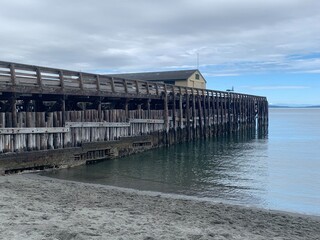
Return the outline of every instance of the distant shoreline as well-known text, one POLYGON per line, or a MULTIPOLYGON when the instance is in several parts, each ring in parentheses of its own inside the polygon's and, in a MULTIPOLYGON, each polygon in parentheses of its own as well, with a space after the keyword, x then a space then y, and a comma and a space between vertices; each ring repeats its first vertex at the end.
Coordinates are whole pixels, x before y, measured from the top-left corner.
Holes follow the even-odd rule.
POLYGON ((310 106, 293 106, 277 105, 269 105, 269 108, 283 108, 298 109, 302 109, 307 108, 309 109, 320 108, 320 105, 310 106))

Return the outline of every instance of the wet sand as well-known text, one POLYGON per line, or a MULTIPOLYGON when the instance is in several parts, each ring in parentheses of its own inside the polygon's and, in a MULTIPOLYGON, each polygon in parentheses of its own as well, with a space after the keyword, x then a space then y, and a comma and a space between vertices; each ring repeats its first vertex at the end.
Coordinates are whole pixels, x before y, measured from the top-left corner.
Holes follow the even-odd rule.
POLYGON ((34 174, 0 176, 0 239, 59 239, 63 240, 74 239, 169 239, 288 239, 320 239, 320 218, 317 217, 257 209, 224 204, 170 197, 164 194, 149 193, 125 189, 120 189, 107 186, 67 181, 44 177, 34 174))

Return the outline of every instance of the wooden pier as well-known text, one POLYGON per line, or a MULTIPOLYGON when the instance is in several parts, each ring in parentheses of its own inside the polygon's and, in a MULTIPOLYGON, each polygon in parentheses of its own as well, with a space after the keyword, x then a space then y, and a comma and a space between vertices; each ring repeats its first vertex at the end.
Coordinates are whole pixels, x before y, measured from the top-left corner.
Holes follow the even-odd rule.
MULTIPOLYGON (((72 159, 65 164, 74 166, 74 159, 82 159, 81 164, 92 160, 106 158, 112 155, 124 155, 146 148, 172 144, 179 142, 231 133, 250 128, 266 131, 268 124, 268 103, 265 97, 228 92, 191 88, 151 82, 110 77, 103 75, 94 74, 14 63, 0 62, 0 172, 7 172, 11 169, 41 167, 41 161, 36 163, 31 160, 32 156, 40 156, 54 150, 77 151, 70 155, 72 159), (120 143, 122 139, 126 139, 127 145, 120 148, 116 147, 112 150, 109 146, 120 143), (23 154, 28 157, 28 161, 23 159, 23 154)), ((59 166, 54 157, 45 164, 52 166, 59 166)))

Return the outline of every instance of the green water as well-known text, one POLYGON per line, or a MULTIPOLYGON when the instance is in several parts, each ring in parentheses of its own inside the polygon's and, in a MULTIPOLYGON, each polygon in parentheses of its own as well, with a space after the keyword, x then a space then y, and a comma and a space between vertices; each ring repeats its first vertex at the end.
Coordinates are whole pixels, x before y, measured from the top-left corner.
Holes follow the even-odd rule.
POLYGON ((320 215, 320 109, 270 109, 270 123, 268 136, 259 137, 254 132, 248 133, 242 133, 234 136, 208 140, 203 140, 150 151, 120 159, 110 160, 93 165, 83 166, 70 169, 65 169, 47 173, 48 176, 65 179, 110 185, 136 189, 186 195, 217 201, 267 208, 320 215))

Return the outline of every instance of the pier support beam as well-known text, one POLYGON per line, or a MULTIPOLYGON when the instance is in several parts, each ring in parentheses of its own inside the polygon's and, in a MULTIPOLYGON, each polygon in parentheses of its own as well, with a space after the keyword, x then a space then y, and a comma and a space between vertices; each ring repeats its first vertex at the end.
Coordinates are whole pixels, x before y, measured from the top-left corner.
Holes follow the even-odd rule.
POLYGON ((214 133, 215 136, 216 132, 216 109, 215 111, 216 107, 216 97, 214 92, 210 92, 212 93, 211 101, 213 102, 211 102, 212 110, 212 130, 214 133))
POLYGON ((196 132, 197 134, 196 127, 197 129, 196 113, 196 101, 195 92, 193 88, 192 91, 192 119, 193 123, 192 127, 193 129, 192 133, 193 131, 193 134, 192 138, 195 139, 196 137, 196 132))
POLYGON ((168 98, 167 87, 165 83, 164 88, 164 104, 163 102, 164 106, 164 123, 165 135, 165 139, 166 145, 168 145, 170 144, 169 139, 169 117, 168 102, 168 98))
POLYGON ((186 97, 185 95, 186 99, 186 119, 187 135, 187 139, 189 140, 191 139, 190 126, 190 116, 191 118, 190 113, 190 96, 187 92, 187 89, 186 91, 186 97))
POLYGON ((180 129, 183 129, 183 105, 182 90, 180 86, 179 89, 179 115, 180 129))
POLYGON ((151 118, 151 99, 147 99, 146 101, 147 111, 147 117, 150 118, 151 118))
POLYGON ((13 94, 12 95, 10 98, 9 103, 11 110, 12 115, 11 122, 12 127, 17 127, 17 103, 16 96, 17 95, 13 94))
POLYGON ((125 111, 125 115, 127 120, 129 119, 129 100, 127 99, 125 99, 125 108, 124 106, 125 111))
POLYGON ((173 103, 172 112, 173 127, 174 135, 174 139, 176 142, 177 138, 177 124, 176 107, 176 98, 175 89, 173 85, 172 86, 172 95, 173 93, 172 98, 173 103))
POLYGON ((98 103, 98 116, 99 122, 102 122, 102 117, 103 119, 102 114, 102 103, 101 98, 99 98, 98 103))
POLYGON ((231 134, 232 130, 231 114, 232 115, 233 115, 233 111, 231 110, 233 110, 231 104, 231 95, 232 94, 228 93, 228 104, 227 102, 228 110, 228 133, 231 134))
POLYGON ((204 134, 203 129, 203 113, 202 102, 202 98, 199 93, 199 90, 197 90, 198 107, 198 113, 199 117, 198 115, 199 124, 200 134, 199 133, 200 138, 202 138, 204 134))
POLYGON ((66 119, 66 102, 65 97, 64 95, 61 99, 61 104, 62 120, 62 127, 66 126, 65 125, 66 119))

